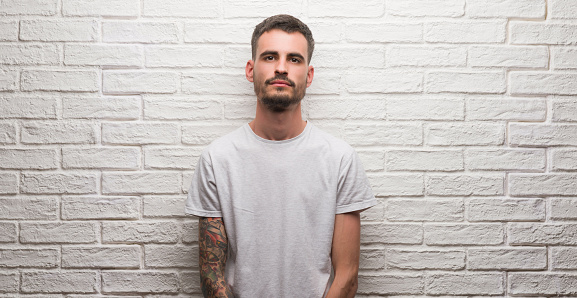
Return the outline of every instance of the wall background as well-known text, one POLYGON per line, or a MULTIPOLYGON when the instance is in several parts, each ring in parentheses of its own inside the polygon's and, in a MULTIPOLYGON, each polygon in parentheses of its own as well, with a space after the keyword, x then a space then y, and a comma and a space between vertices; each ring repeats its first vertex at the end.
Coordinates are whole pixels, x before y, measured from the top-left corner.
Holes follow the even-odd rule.
POLYGON ((252 119, 255 103, 251 84, 244 79, 244 65, 250 57, 249 41, 252 28, 266 16, 290 12, 310 25, 318 45, 312 61, 317 74, 304 102, 304 115, 317 125, 348 141, 359 151, 381 204, 364 213, 359 296, 577 296, 577 17, 576 0, 390 0, 288 1, 66 0, 2 0, 0 8, 0 297, 199 297, 197 269, 197 220, 183 215, 183 202, 199 153, 213 139, 252 119))

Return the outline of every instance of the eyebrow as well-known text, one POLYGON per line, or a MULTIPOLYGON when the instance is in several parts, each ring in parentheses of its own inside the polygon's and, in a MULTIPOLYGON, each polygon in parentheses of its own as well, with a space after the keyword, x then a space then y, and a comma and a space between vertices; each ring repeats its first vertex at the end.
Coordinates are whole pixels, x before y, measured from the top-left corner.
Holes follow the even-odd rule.
MULTIPOLYGON (((265 57, 263 56, 273 55, 277 56, 279 55, 278 51, 265 51, 258 56, 261 57, 265 57)), ((294 57, 299 58, 303 60, 305 60, 304 56, 298 53, 289 53, 288 56, 290 57, 294 57)))

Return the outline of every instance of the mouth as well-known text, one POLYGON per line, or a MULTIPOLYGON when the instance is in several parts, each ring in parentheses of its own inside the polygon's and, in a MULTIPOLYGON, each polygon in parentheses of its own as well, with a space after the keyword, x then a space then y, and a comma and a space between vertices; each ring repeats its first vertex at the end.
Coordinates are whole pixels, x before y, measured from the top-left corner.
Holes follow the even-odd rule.
POLYGON ((270 85, 277 87, 291 87, 291 84, 289 82, 280 80, 275 80, 271 82, 270 85))

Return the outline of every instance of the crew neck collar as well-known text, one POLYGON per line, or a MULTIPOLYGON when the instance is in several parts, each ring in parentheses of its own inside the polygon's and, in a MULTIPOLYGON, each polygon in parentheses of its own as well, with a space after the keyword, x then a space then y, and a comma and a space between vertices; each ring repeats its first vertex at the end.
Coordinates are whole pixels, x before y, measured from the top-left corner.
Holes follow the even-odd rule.
POLYGON ((271 140, 263 138, 257 135, 252 129, 248 123, 244 125, 247 130, 258 140, 262 142, 273 144, 281 144, 290 143, 297 140, 302 138, 310 129, 312 125, 309 121, 306 121, 306 125, 302 132, 298 135, 292 138, 284 140, 271 140))

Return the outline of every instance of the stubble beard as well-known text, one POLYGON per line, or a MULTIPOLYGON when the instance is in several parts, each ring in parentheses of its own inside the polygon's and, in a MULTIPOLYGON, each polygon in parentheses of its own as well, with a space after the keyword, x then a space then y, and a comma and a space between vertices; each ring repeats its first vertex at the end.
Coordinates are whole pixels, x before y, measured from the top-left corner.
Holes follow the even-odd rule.
POLYGON ((267 80, 262 84, 254 84, 254 90, 258 100, 269 110, 276 113, 283 112, 300 103, 304 97, 306 92, 305 84, 296 84, 285 76, 275 76, 275 77, 267 80), (276 87, 268 93, 266 89, 273 80, 283 80, 290 83, 292 87, 276 87), (292 88, 292 94, 287 94, 286 89, 288 88, 292 88))

